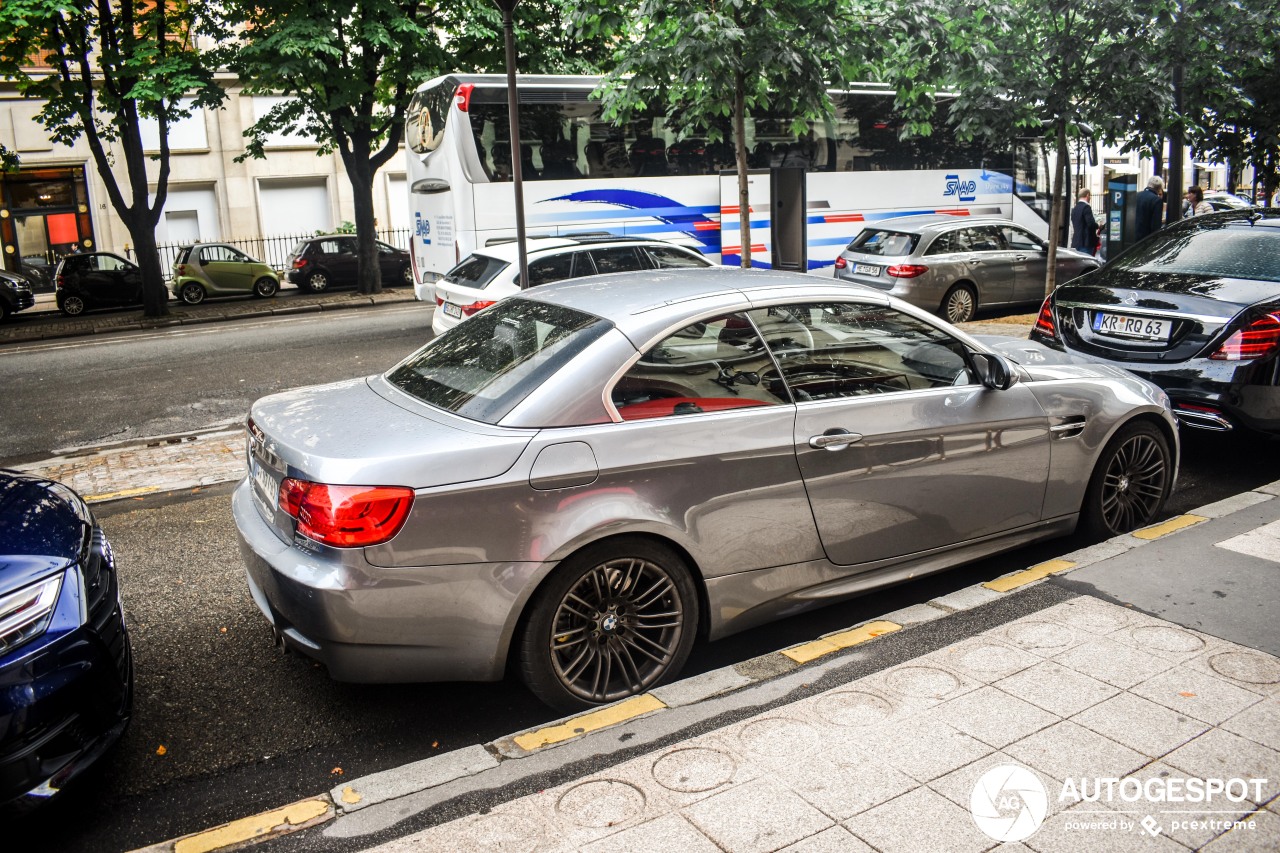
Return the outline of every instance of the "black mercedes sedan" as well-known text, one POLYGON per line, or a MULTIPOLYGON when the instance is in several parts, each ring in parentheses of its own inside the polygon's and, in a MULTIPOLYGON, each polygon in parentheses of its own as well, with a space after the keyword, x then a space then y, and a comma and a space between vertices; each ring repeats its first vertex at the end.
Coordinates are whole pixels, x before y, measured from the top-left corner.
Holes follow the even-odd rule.
POLYGON ((1181 425, 1223 432, 1238 428, 1280 435, 1280 209, 1218 212, 1178 222, 1134 245, 1102 269, 1060 286, 1045 300, 1030 338, 1092 361, 1106 361, 1156 383, 1169 394, 1181 425))
POLYGON ((0 469, 0 812, 23 811, 57 795, 65 786, 96 761, 119 739, 130 719, 133 693, 132 658, 112 549, 85 502, 68 487, 48 479, 0 469))

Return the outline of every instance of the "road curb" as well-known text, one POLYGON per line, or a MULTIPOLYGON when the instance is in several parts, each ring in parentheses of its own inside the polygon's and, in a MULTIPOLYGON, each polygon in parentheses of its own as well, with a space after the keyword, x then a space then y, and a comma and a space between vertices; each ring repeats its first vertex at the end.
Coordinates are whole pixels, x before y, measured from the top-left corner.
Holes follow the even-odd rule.
MULTIPOLYGON (((853 653, 865 643, 1011 597, 1059 575, 1115 557, 1207 522, 1280 497, 1280 480, 1174 518, 960 590, 922 604, 914 605, 805 642, 665 685, 646 693, 500 738, 346 782, 327 793, 303 802, 324 802, 332 806, 332 814, 311 824, 334 820, 370 806, 421 793, 465 777, 477 777, 481 785, 486 774, 500 772, 502 765, 594 737, 607 736, 612 729, 645 717, 656 716, 730 694, 839 655, 853 653)), ((246 836, 224 847, 199 847, 200 853, 207 853, 256 843, 273 835, 246 836)), ((278 810, 222 825, 257 827, 273 819, 278 810)), ((132 853, 188 853, 173 840, 132 853)))

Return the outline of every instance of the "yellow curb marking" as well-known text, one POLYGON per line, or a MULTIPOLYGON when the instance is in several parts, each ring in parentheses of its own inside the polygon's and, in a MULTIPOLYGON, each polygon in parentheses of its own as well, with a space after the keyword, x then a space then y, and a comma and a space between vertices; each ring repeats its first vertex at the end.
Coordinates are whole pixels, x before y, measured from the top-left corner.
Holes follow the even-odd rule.
POLYGON ((1042 579, 1052 574, 1063 573, 1075 568, 1077 564, 1068 560, 1056 559, 1038 564, 1020 572, 1004 577, 981 584, 985 587, 998 592, 1007 592, 1011 590, 1042 579))
POLYGON ((361 801, 364 798, 359 794, 350 786, 345 786, 342 793, 342 801, 347 804, 355 804, 361 801))
POLYGON ((86 502, 98 502, 126 497, 134 496, 159 491, 159 487, 152 486, 135 488, 114 492, 93 495, 89 495, 84 498, 86 502))
POLYGON ((1131 535, 1138 539, 1153 540, 1208 520, 1208 518, 1192 514, 1185 514, 1168 520, 1164 522, 1134 531, 1131 535))
POLYGON ((544 728, 531 733, 522 734, 514 738, 516 745, 527 751, 532 751, 541 747, 571 739, 586 733, 611 726, 649 712, 666 708, 665 704, 651 694, 642 694, 614 705, 571 719, 564 723, 544 728))
POLYGON ((783 650, 779 653, 801 664, 806 663, 828 654, 866 642, 879 636, 900 630, 901 626, 892 622, 882 620, 873 622, 839 633, 783 650))
POLYGON ((293 831, 328 814, 332 806, 325 799, 309 799, 297 802, 283 808, 227 823, 213 829, 177 840, 174 844, 174 853, 207 853, 254 839, 293 831))

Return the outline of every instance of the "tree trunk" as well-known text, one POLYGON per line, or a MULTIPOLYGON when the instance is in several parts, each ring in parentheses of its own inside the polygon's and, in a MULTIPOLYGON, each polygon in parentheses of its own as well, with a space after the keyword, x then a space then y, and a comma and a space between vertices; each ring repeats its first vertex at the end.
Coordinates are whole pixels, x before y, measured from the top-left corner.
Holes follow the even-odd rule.
POLYGON ((358 252, 358 287, 361 294, 375 294, 382 292, 382 281, 376 237, 376 223, 373 200, 373 168, 367 155, 362 157, 358 151, 345 158, 348 175, 352 189, 358 252))
POLYGON ((1056 286, 1057 259, 1059 236, 1063 220, 1063 175, 1069 161, 1069 154, 1066 130, 1066 117, 1060 117, 1057 122, 1057 164, 1053 171, 1053 182, 1046 265, 1045 290, 1046 296, 1052 292, 1056 286))
POLYGON ((142 280, 144 315, 148 317, 162 317, 169 313, 168 307, 169 293, 165 283, 164 272, 158 251, 154 225, 144 221, 149 218, 145 212, 130 211, 128 216, 121 216, 132 239, 142 280), (135 223, 134 219, 143 220, 135 223))
POLYGON ((736 72, 734 82, 734 121, 735 148, 739 194, 740 240, 740 264, 743 269, 751 268, 751 240, 749 182, 745 132, 745 78, 741 72, 736 72))
POLYGON ((1186 188, 1183 169, 1185 157, 1184 141, 1185 133, 1183 122, 1183 68, 1180 62, 1174 66, 1172 74, 1174 119, 1170 128, 1169 141, 1168 183, 1165 190, 1166 209, 1165 222, 1172 223, 1182 219, 1184 194, 1186 188))

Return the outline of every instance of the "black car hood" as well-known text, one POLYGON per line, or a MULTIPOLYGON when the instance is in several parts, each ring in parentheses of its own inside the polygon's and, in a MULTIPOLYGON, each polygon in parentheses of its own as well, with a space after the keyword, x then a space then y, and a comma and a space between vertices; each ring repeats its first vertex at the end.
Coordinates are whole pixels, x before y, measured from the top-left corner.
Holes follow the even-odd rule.
POLYGON ((1080 302, 1100 306, 1114 305, 1118 308, 1143 308, 1190 313, 1227 319, 1235 316, 1245 307, 1270 298, 1280 298, 1280 283, 1245 279, 1181 273, 1157 273, 1109 268, 1075 280, 1058 288, 1054 293, 1056 301, 1080 302))
POLYGON ((0 594, 19 588, 79 560, 92 524, 87 507, 70 489, 47 479, 12 471, 0 470, 0 594))

